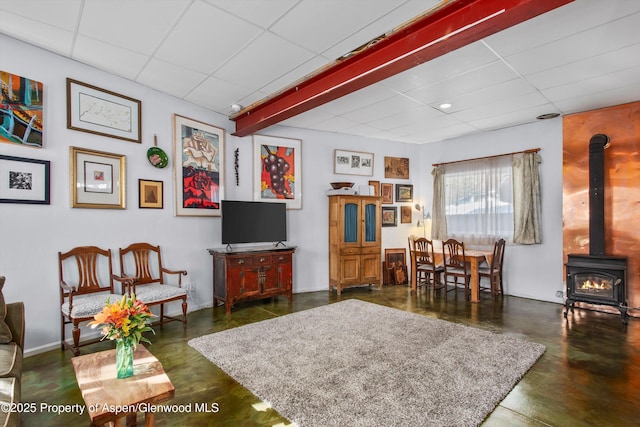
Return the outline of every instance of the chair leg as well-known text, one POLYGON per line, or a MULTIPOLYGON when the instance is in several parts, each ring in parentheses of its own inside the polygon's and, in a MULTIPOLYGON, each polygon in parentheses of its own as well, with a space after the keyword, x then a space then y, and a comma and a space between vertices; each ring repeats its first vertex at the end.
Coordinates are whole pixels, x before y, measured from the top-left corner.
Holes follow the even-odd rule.
POLYGON ((160 322, 161 324, 164 323, 164 304, 160 304, 160 322))
POLYGON ((80 334, 81 332, 78 326, 78 322, 74 322, 74 326, 72 332, 74 345, 72 351, 73 349, 74 356, 78 356, 80 353, 79 347, 80 339, 80 334))
POLYGON ((186 332, 187 324, 187 305, 186 298, 184 298, 182 303, 183 321, 183 327, 186 332))
POLYGON ((65 325, 65 321, 63 316, 61 316, 61 350, 64 351, 65 349, 65 325))

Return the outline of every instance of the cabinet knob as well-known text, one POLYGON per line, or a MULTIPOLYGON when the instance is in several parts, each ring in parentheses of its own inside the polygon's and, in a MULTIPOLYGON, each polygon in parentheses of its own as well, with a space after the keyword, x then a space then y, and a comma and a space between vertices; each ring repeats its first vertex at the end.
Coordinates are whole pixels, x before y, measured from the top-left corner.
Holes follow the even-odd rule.
POLYGON ((264 256, 263 258, 262 256, 259 261, 262 262, 266 261, 265 260, 264 256))
POLYGON ((279 261, 281 261, 285 259, 283 258, 285 257, 281 256, 279 257, 279 261))
POLYGON ((244 264, 245 262, 245 261, 241 259, 241 260, 238 261, 238 264, 244 264))

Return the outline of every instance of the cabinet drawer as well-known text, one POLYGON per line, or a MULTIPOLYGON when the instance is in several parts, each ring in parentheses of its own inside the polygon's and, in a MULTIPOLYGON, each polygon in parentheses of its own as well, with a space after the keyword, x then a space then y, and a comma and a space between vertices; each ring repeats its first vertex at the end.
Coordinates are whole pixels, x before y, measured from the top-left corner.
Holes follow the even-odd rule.
POLYGON ((253 257, 253 265, 256 266, 264 265, 268 265, 272 263, 272 255, 260 254, 262 255, 257 255, 253 257))
POLYGON ((228 262, 230 267, 242 266, 246 267, 254 265, 253 264, 253 257, 229 257, 228 262))
POLYGON ((381 252, 381 251, 380 247, 376 246, 372 247, 364 247, 361 249, 361 253, 364 254, 380 254, 381 252))
POLYGON ((340 251, 341 255, 359 255, 361 252, 362 248, 358 247, 342 247, 340 251))
POLYGON ((291 263, 292 261, 292 255, 290 254, 274 254, 272 257, 273 262, 278 264, 282 264, 291 263))

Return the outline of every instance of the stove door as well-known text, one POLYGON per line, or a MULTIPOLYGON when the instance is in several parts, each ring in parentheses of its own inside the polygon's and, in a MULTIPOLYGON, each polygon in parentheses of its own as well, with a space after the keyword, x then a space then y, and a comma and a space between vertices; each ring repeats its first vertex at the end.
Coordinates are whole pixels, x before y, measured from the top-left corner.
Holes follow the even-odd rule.
POLYGON ((616 288, 622 284, 622 279, 616 275, 602 270, 590 270, 574 269, 577 271, 569 271, 567 275, 568 297, 584 301, 593 301, 618 302, 616 288))

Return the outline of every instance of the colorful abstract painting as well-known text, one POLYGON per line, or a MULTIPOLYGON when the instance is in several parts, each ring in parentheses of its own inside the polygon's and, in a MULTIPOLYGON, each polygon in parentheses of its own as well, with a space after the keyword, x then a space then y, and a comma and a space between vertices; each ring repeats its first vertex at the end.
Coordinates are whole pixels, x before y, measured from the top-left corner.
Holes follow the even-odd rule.
POLYGON ((254 171, 254 200, 266 202, 285 202, 288 209, 301 209, 301 175, 300 171, 301 145, 301 140, 257 135, 254 138, 254 165, 260 169, 254 171))
POLYGON ((41 148, 43 143, 43 83, 0 70, 0 142, 20 144, 41 148))

